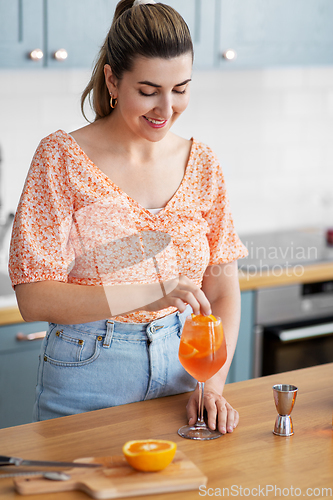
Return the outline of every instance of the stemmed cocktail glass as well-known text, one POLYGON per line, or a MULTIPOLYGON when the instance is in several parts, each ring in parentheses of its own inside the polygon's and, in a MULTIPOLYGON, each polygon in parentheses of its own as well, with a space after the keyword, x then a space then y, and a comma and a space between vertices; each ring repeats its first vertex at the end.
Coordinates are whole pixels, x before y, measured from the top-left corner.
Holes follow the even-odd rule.
POLYGON ((203 401, 204 389, 204 382, 213 376, 225 364, 227 357, 227 353, 226 344, 221 319, 217 317, 211 316, 191 315, 186 318, 182 333, 179 349, 179 360, 188 373, 197 379, 199 388, 198 413, 198 421, 193 425, 187 425, 182 427, 178 430, 178 434, 182 437, 190 439, 207 440, 218 438, 222 434, 217 430, 211 430, 206 424, 203 417, 204 405, 203 401))

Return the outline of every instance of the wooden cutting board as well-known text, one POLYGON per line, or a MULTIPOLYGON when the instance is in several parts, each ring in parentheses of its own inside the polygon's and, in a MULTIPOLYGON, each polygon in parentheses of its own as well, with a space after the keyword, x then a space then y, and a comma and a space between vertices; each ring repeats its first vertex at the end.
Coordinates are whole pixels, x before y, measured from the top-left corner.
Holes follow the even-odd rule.
POLYGON ((24 495, 80 490, 97 499, 109 499, 125 497, 198 489, 200 485, 206 485, 207 477, 181 452, 177 450, 174 460, 166 469, 156 472, 142 472, 134 470, 126 461, 123 456, 83 458, 75 461, 84 462, 102 463, 103 467, 96 469, 81 469, 75 468, 64 471, 70 475, 70 479, 66 481, 53 481, 39 476, 21 477, 15 478, 14 482, 17 492, 24 495))

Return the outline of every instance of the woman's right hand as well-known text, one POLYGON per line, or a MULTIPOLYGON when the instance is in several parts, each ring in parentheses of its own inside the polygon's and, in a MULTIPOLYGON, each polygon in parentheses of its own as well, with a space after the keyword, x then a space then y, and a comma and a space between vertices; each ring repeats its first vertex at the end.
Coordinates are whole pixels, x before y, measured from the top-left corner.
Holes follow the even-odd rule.
POLYGON ((171 306, 177 308, 180 312, 184 312, 188 304, 192 307, 194 314, 200 314, 207 315, 211 314, 211 306, 206 296, 202 290, 188 278, 182 275, 177 278, 167 281, 163 283, 166 294, 165 296, 145 306, 144 309, 148 311, 157 311, 171 306))
POLYGON ((173 306, 183 313, 188 303, 192 308, 194 313, 207 315, 211 314, 210 304, 204 292, 195 284, 185 276, 180 276, 174 279, 163 282, 163 286, 159 283, 148 284, 88 286, 52 281, 45 281, 16 285, 15 290, 21 314, 26 321, 45 321, 64 324, 72 324, 90 322, 132 312, 137 310, 158 311, 173 306))

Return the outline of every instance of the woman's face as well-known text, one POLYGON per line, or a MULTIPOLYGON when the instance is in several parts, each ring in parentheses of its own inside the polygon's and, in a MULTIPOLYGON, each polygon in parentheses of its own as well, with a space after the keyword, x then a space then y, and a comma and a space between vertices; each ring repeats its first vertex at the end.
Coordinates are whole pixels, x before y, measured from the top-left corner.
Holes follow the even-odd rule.
POLYGON ((176 120, 187 107, 189 100, 189 83, 191 79, 192 65, 192 57, 189 53, 184 55, 169 59, 159 58, 149 58, 138 56, 131 71, 125 72, 121 80, 117 80, 113 75, 109 65, 105 66, 106 83, 109 91, 118 100, 117 105, 111 115, 113 120, 117 120, 117 126, 123 127, 123 132, 154 142, 162 139, 176 120))

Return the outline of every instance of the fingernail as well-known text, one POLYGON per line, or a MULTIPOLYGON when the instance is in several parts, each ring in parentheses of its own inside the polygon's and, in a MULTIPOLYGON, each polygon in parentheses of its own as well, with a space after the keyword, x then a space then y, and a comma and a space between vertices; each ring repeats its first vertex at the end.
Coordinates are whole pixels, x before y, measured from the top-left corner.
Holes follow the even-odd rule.
POLYGON ((224 427, 222 427, 221 432, 223 434, 227 433, 226 432, 226 428, 224 427))
POLYGON ((228 427, 228 432, 231 432, 229 433, 233 432, 233 427, 229 426, 231 427, 228 427))

